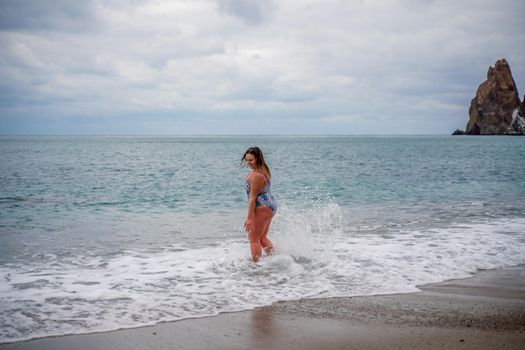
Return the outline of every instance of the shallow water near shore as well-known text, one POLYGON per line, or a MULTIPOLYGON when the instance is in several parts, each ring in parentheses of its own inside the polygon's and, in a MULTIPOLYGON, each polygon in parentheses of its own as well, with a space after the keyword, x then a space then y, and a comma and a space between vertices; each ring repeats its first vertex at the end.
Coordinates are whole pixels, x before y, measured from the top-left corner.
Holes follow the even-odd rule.
POLYGON ((464 277, 478 270, 525 264, 525 210, 522 203, 525 192, 525 139, 498 137, 271 137, 0 137, 0 236, 0 343, 45 336, 109 330, 252 308, 281 300, 321 297, 366 295, 416 291, 417 285, 464 277), (246 170, 239 167, 240 156, 248 146, 259 145, 264 151, 273 174, 272 191, 280 205, 269 235, 277 250, 254 265, 250 260, 247 242, 242 227, 247 203, 239 181, 246 170))

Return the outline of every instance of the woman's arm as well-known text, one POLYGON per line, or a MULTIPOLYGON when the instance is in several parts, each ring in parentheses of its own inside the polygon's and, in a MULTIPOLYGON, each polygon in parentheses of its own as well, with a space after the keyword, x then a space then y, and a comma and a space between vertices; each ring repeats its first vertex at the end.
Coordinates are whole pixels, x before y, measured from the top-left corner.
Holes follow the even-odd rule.
POLYGON ((249 200, 248 201, 248 211, 245 222, 245 228, 249 233, 253 228, 253 220, 255 212, 255 205, 257 196, 259 195, 263 188, 266 180, 262 174, 255 173, 251 179, 249 200))

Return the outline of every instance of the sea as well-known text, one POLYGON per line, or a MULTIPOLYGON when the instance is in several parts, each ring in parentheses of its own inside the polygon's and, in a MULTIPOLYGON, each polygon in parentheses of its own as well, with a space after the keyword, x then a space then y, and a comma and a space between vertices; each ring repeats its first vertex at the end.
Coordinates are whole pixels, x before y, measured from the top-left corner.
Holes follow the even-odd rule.
POLYGON ((525 264, 525 138, 497 136, 66 136, 0 136, 0 344, 49 336, 107 331, 250 309, 279 301, 414 292, 419 285, 467 277, 480 270, 525 264), (251 261, 247 237, 242 227, 247 211, 247 197, 241 186, 242 177, 250 170, 240 164, 245 149, 259 145, 272 172, 272 192, 279 206, 268 234, 276 250, 256 263, 251 261))

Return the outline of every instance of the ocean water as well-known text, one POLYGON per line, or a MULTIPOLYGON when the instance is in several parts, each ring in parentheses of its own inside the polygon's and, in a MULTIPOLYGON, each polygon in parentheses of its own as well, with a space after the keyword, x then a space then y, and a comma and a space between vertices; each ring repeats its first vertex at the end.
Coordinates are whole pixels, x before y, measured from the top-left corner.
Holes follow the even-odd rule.
POLYGON ((282 300, 365 295, 418 291, 417 285, 468 276, 478 270, 525 264, 525 137, 376 136, 142 137, 0 137, 0 343, 54 335, 96 332, 248 309, 282 300), (256 145, 262 147, 272 172, 272 191, 280 205, 269 234, 277 250, 256 264, 251 261, 246 235, 243 229, 247 201, 240 182, 247 169, 239 166, 245 148, 256 145))

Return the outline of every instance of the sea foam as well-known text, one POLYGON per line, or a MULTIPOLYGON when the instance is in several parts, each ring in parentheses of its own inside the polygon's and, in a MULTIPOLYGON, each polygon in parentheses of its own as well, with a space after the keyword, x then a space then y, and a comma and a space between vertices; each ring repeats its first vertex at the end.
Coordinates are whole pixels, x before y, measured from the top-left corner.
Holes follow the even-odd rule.
POLYGON ((365 232, 357 233, 344 225, 343 211, 336 203, 324 203, 305 209, 291 209, 282 204, 272 226, 270 236, 276 246, 273 254, 262 258, 258 263, 252 263, 245 234, 238 232, 201 247, 173 244, 158 251, 129 249, 103 257, 91 254, 63 256, 49 254, 40 261, 6 263, 0 267, 0 342, 10 342, 45 336, 101 331, 154 324, 158 322, 214 315, 223 312, 244 310, 278 301, 306 298, 381 294, 418 291, 417 285, 468 276, 479 269, 488 269, 525 263, 525 219, 518 218, 472 223, 453 223, 443 227, 410 229, 394 228, 388 235, 365 232))

